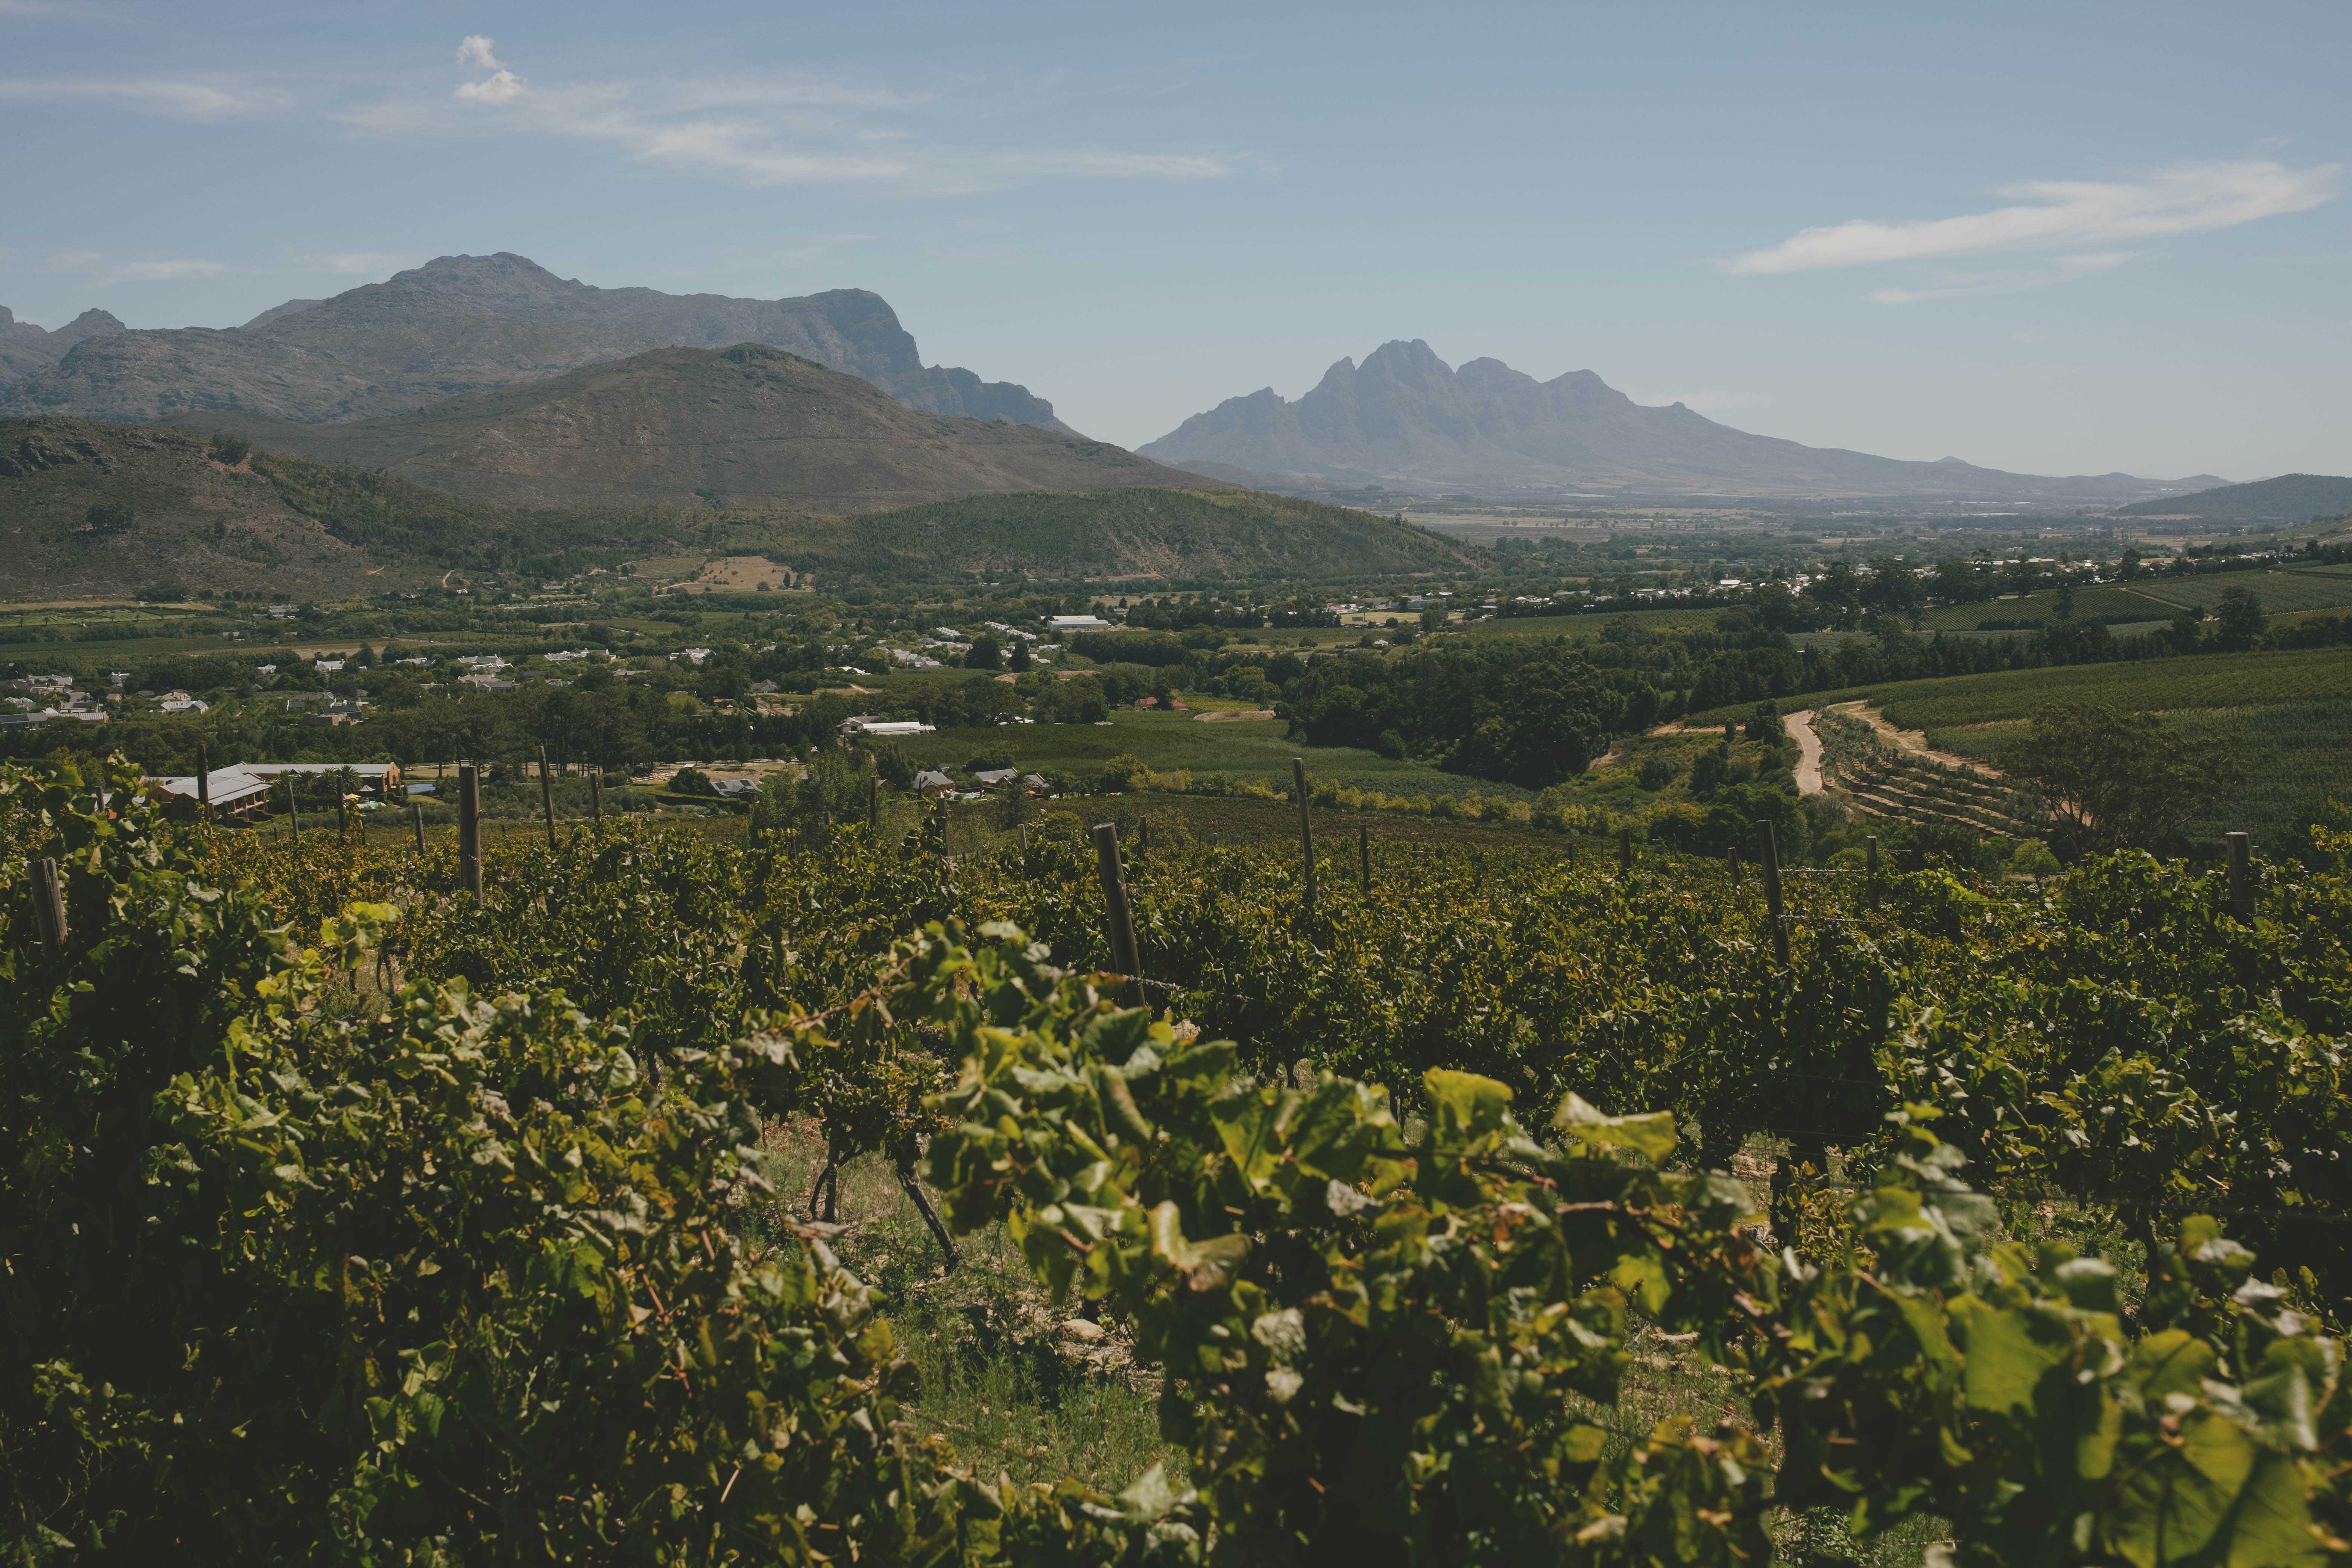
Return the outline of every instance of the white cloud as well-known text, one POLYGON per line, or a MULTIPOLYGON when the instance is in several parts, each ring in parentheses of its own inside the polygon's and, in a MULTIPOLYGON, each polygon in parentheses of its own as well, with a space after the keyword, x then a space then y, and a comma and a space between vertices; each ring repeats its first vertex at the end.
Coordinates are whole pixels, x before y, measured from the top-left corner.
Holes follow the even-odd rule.
MULTIPOLYGON (((910 128, 879 118, 917 109, 925 100, 888 89, 825 81, 737 79, 551 84, 529 81, 497 59, 491 39, 478 35, 464 38, 457 53, 460 66, 492 70, 488 78, 458 84, 454 95, 478 110, 469 128, 536 133, 604 145, 628 159, 760 186, 853 182, 933 194, 976 192, 1044 176, 1204 180, 1229 172, 1219 160, 1199 154, 1076 148, 979 149, 930 143, 910 128)), ((393 100, 344 112, 346 121, 394 135, 446 132, 446 119, 427 105, 393 100)))
POLYGON ((501 68, 482 81, 460 84, 456 89, 456 95, 459 100, 491 104, 502 104, 520 96, 527 90, 521 79, 511 71, 501 68))
POLYGON ((0 100, 66 102, 110 102, 136 110, 173 119, 213 121, 257 112, 273 106, 272 99, 247 89, 234 89, 187 79, 0 79, 0 100))
POLYGON ((164 282, 216 276, 227 270, 226 264, 215 261, 194 259, 173 259, 114 264, 109 268, 104 282, 164 282))
POLYGON ((1861 220, 1802 230, 1786 241, 1735 258, 1728 269, 1737 274, 1767 275, 2006 251, 2063 250, 2214 230, 2263 218, 2311 210, 2336 196, 2341 166, 2333 163, 2294 170, 2270 159, 2179 163, 2137 182, 2039 182, 2011 187, 1999 194, 2022 198, 2022 204, 1961 216, 1895 222, 1861 220))

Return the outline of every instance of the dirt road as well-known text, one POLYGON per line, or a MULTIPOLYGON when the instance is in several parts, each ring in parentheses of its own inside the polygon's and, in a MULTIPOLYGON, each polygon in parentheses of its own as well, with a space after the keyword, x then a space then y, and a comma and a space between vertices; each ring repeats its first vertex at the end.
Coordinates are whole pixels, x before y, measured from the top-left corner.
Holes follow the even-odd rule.
POLYGON ((1949 752, 1928 749, 1924 731, 1900 731, 1879 712, 1870 709, 1862 701, 1837 704, 1831 711, 1859 718, 1869 725, 1885 741, 1902 750, 1948 769, 1969 772, 1991 780, 2002 777, 2001 771, 1977 760, 1949 752))
POLYGON ((1782 716, 1787 733, 1798 743, 1800 758, 1793 771, 1800 795, 1822 794, 1824 786, 1821 771, 1822 743, 1811 725, 1811 710, 1801 710, 1782 716))

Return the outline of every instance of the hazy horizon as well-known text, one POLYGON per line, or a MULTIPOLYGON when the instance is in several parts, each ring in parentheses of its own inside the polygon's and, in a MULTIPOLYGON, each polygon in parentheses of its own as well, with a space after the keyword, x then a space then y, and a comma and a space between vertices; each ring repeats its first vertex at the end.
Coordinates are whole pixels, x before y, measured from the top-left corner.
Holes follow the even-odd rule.
POLYGON ((2340 366, 2352 247, 2336 62, 2352 40, 2352 16, 2321 5, 1995 6, 1896 15, 1849 5, 1769 14, 1727 5, 1637 15, 1510 6, 1442 16, 1400 7, 1190 8, 1180 16, 1031 3, 988 11, 900 5, 788 17, 739 4, 681 7, 418 5, 392 15, 263 3, 208 16, 136 0, 0 0, 0 125, 28 155, 0 171, 0 304, 48 328, 98 307, 135 326, 235 326, 286 299, 331 294, 446 253, 513 251, 588 283, 774 298, 857 286, 887 297, 931 362, 1026 384, 1086 433, 1133 447, 1225 399, 1268 386, 1295 400, 1337 360, 1421 337, 1449 364, 1492 356, 1541 380, 1586 368, 1643 404, 1681 402, 1726 425, 1813 445, 2045 474, 2352 473, 2340 366))

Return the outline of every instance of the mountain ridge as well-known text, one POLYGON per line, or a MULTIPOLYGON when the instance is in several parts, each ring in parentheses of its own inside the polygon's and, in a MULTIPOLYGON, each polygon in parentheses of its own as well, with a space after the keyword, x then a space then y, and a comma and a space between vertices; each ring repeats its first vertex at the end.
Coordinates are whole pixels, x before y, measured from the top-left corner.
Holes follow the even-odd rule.
POLYGON ((761 343, 741 343, 720 351, 670 347, 445 400, 404 414, 327 424, 304 424, 247 414, 207 412, 166 421, 193 431, 227 430, 269 450, 383 472, 467 500, 513 507, 625 508, 652 506, 851 513, 917 505, 974 494, 1111 489, 1147 485, 1202 489, 1208 482, 1066 431, 909 410, 869 380, 761 343))
POLYGON ((2011 474, 1951 458, 1926 464, 1754 435, 1709 420, 1679 402, 1661 407, 1638 404, 1586 369, 1541 382, 1489 356, 1450 368, 1423 340, 1391 340, 1358 363, 1344 356, 1295 403, 1266 388, 1221 403, 1136 450, 1162 462, 1350 485, 1387 484, 1571 496, 1616 492, 2039 500, 2073 505, 2155 498, 2226 483, 2213 476, 2157 482, 2120 474, 2056 478, 2011 474))
POLYGON ((772 300, 596 287, 557 276, 526 258, 503 251, 488 256, 446 256, 322 300, 289 300, 236 328, 121 329, 85 336, 38 362, 0 370, 0 415, 57 414, 136 423, 211 412, 252 414, 299 424, 324 424, 405 413, 432 403, 667 347, 718 348, 759 342, 866 378, 916 411, 1066 429, 1047 402, 1014 383, 989 382, 963 368, 923 365, 915 342, 882 297, 858 289, 772 300))
POLYGON ((2352 478, 2295 473, 2242 484, 2224 486, 2186 496, 2150 500, 2117 508, 2114 515, 2124 517, 2181 517, 2213 522, 2283 521, 2292 523, 2342 518, 2352 514, 2352 478))

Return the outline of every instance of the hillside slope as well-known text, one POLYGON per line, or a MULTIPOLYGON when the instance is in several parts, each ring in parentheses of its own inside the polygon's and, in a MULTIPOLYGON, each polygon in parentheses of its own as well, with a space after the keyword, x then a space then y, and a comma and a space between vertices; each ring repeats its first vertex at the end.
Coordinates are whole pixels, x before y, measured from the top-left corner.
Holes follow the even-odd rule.
POLYGON ((385 471, 470 500, 510 506, 614 507, 674 506, 829 513, 887 509, 979 493, 1173 485, 1199 489, 1202 482, 1112 447, 1056 430, 915 413, 867 382, 775 348, 745 343, 727 350, 664 349, 490 392, 443 401, 413 414, 327 425, 305 425, 233 415, 194 416, 189 426, 231 429, 270 449, 385 471))
POLYGON ((1462 557, 1454 546, 1431 534, 1378 515, 1294 499, 1241 490, 1133 489, 1068 494, 983 496, 856 517, 792 522, 736 534, 737 548, 758 542, 772 559, 824 580, 852 576, 944 581, 985 572, 1044 579, 1136 578, 1158 581, 1275 576, 1310 579, 1459 568, 1462 557))
POLYGON ((0 421, 0 595, 16 600, 124 597, 163 584, 296 601, 373 594, 434 582, 447 569, 538 575, 602 564, 706 532, 708 513, 520 511, 473 504, 393 477, 257 450, 233 468, 212 459, 203 437, 178 430, 58 418, 0 421))
POLYGON ((1268 388, 1219 405, 1139 450, 1157 460, 1225 476, 1236 469, 1345 484, 1391 483, 1493 493, 1681 492, 1736 495, 1875 496, 1936 499, 1994 498, 2071 506, 2179 493, 2224 482, 2210 476, 2168 483, 2118 474, 2058 479, 2011 474, 1947 458, 1935 462, 1903 461, 1749 434, 1709 420, 1679 403, 1663 408, 1638 405, 1587 370, 1540 383, 1491 357, 1450 368, 1422 341, 1387 342, 1360 364, 1342 358, 1295 404, 1268 388))
POLYGON ((324 300, 288 300, 237 328, 121 331, 121 324, 51 353, 0 384, 0 414, 55 413, 120 421, 160 421, 174 416, 235 411, 308 425, 404 413, 452 395, 484 391, 668 346, 715 348, 751 341, 782 348, 871 381, 915 410, 1062 428, 1049 404, 1015 384, 985 382, 969 370, 922 365, 916 343, 881 297, 856 289, 772 300, 666 293, 645 288, 604 289, 557 278, 524 257, 448 256, 324 300))
POLYGON ((204 440, 181 432, 59 419, 0 420, 0 592, 12 598, 121 597, 161 583, 266 593, 274 598, 302 599, 383 591, 424 576, 419 566, 389 570, 288 504, 269 479, 247 465, 232 468, 209 459, 204 440))
POLYGON ((2249 483, 2221 487, 2182 497, 2145 501, 2116 509, 2117 516, 2179 518, 2216 523, 2277 521, 2295 522, 2352 515, 2352 478, 2304 474, 2291 474, 2249 483))
MULTIPOLYGON (((121 598, 163 584, 294 601, 348 597, 432 584, 453 569, 470 580, 527 582, 684 550, 761 551, 827 584, 851 579, 952 581, 984 570, 1041 579, 1324 578, 1375 571, 1405 573, 1458 566, 1454 545, 1381 516, 1232 489, 1096 488, 1083 492, 992 494, 847 517, 708 506, 508 506, 454 496, 391 471, 257 449, 234 467, 213 460, 202 433, 47 417, 0 421, 0 598, 121 598)), ((1062 438, 1037 430, 974 426, 989 437, 1058 449, 1062 438)), ((969 449, 942 441, 906 461, 971 464, 969 449)), ((919 420, 850 378, 832 376, 893 416, 919 420)), ((1125 475, 1182 477, 1117 453, 1125 475)), ((1064 455, 1081 472, 1100 472, 1104 461, 1064 455)), ((833 375, 802 363, 800 374, 833 375)))

